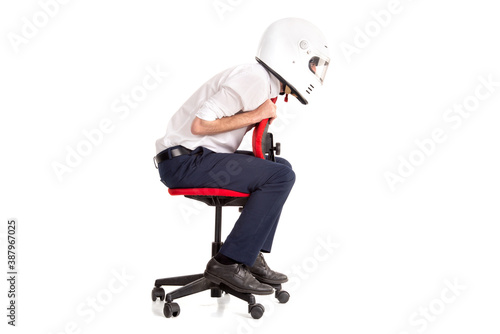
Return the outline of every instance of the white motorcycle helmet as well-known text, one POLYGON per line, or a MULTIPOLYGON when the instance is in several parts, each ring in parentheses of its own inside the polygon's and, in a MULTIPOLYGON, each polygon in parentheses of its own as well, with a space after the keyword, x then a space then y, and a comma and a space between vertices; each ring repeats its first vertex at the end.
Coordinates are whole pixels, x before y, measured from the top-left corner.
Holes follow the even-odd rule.
POLYGON ((256 56, 256 60, 265 67, 287 86, 284 93, 296 96, 301 103, 307 104, 316 88, 323 83, 330 60, 326 39, 320 30, 308 21, 297 18, 286 18, 277 21, 270 25, 264 33, 261 39, 256 56))

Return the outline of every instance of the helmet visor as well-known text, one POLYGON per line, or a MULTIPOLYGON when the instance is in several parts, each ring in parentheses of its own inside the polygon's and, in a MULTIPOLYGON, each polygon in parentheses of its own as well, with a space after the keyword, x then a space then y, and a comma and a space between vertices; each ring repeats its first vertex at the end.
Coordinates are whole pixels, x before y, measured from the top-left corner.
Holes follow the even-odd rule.
POLYGON ((329 63, 329 59, 327 58, 323 58, 318 56, 314 56, 310 59, 309 64, 309 68, 312 73, 314 73, 321 83, 322 85, 325 78, 329 63))

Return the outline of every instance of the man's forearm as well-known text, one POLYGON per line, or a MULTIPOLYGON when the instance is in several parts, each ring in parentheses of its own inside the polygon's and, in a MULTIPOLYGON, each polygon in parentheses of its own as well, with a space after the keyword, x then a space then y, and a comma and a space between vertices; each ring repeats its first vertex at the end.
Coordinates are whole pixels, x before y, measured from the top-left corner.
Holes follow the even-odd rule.
POLYGON ((241 128, 247 127, 256 123, 260 121, 255 117, 255 111, 250 111, 237 114, 229 117, 225 117, 212 121, 207 121, 196 117, 192 123, 191 132, 196 135, 211 135, 225 132, 241 128))
POLYGON ((195 135, 211 135, 225 132, 247 127, 257 123, 266 118, 270 118, 272 119, 276 118, 276 107, 274 103, 269 100, 267 100, 255 110, 239 113, 229 117, 225 117, 212 121, 203 120, 197 117, 192 121, 191 132, 195 135))

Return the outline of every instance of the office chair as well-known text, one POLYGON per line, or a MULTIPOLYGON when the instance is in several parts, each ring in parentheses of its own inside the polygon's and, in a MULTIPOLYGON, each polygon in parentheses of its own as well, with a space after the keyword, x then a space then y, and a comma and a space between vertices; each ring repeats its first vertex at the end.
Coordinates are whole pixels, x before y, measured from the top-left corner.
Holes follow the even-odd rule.
MULTIPOLYGON (((173 300, 207 290, 211 289, 211 297, 217 298, 222 296, 222 292, 232 295, 247 302, 250 315, 255 319, 261 318, 265 310, 261 304, 256 303, 255 296, 249 293, 241 293, 230 288, 222 284, 215 284, 208 280, 201 274, 190 275, 159 279, 155 280, 155 286, 152 291, 152 300, 155 301, 159 298, 161 301, 165 301, 163 311, 164 316, 168 318, 173 317, 177 317, 180 313, 180 306, 173 300), (183 286, 166 294, 162 286, 183 286)), ((170 189, 168 190, 171 195, 182 195, 187 198, 200 201, 215 207, 215 237, 212 243, 212 257, 216 255, 222 246, 221 236, 222 216, 222 207, 227 206, 239 206, 241 211, 247 200, 250 194, 225 189, 215 188, 189 188, 187 189, 170 189)), ((265 119, 256 125, 252 137, 253 155, 259 158, 275 161, 275 155, 280 155, 280 144, 278 143, 274 146, 272 133, 268 133, 269 120, 265 119)), ((286 303, 290 296, 288 292, 282 290, 281 284, 271 285, 275 290, 275 296, 280 303, 286 303)))

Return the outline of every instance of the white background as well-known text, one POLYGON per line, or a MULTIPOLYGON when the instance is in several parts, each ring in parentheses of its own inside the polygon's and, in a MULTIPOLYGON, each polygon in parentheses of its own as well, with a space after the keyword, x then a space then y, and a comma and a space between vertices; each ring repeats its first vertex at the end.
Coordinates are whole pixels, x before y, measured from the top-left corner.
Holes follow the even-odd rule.
MULTIPOLYGON (((380 24, 373 14, 387 9, 392 1, 225 1, 226 11, 217 10, 213 0, 179 1, 67 1, 43 16, 41 4, 55 2, 27 0, 1 3, 0 121, 1 169, 1 248, 6 249, 6 221, 12 217, 19 219, 18 328, 6 326, 7 283, 1 279, 2 328, 24 333, 124 333, 141 332, 270 333, 290 331, 340 333, 498 333, 500 287, 498 227, 499 219, 500 160, 498 156, 500 87, 496 87, 456 129, 442 118, 448 109, 474 95, 482 77, 500 81, 498 32, 500 28, 497 9, 490 0, 448 1, 400 0, 397 12, 380 24), (328 37, 332 59, 326 82, 316 101, 305 107, 295 101, 279 104, 278 119, 271 130, 283 145, 282 153, 295 167, 297 183, 285 207, 272 254, 266 258, 273 268, 289 274, 291 299, 287 305, 278 305, 271 296, 257 298, 268 309, 259 322, 248 317, 245 303, 234 298, 217 302, 207 293, 179 300, 181 315, 173 320, 161 316, 161 303, 153 304, 149 296, 155 278, 202 272, 209 256, 213 219, 212 208, 169 196, 153 167, 154 141, 163 135, 168 119, 199 85, 218 72, 239 63, 252 62, 261 33, 273 21, 291 15, 313 21, 328 37), (418 157, 416 140, 428 139, 437 127, 447 136, 393 191, 383 175, 387 172, 397 173, 401 158, 418 157), (104 119, 112 121, 112 131, 103 135, 77 165, 59 179, 52 166, 56 162, 64 164, 69 151, 86 141, 85 133, 97 128, 104 119), (169 73, 126 117, 113 109, 124 94, 131 94, 148 74, 147 67, 169 73), (16 47, 11 38, 28 32, 27 21, 41 26, 16 47), (341 46, 358 44, 357 53, 346 56, 341 46), (455 295, 446 285, 451 283, 461 287, 455 295), (370 28, 369 42, 358 32, 370 28), (332 241, 338 246, 334 251, 322 247, 332 241), (126 278, 119 282, 114 275, 124 272, 126 278)), ((225 209, 225 234, 238 214, 234 207, 225 209)), ((6 273, 6 252, 2 250, 2 267, 6 273)))

